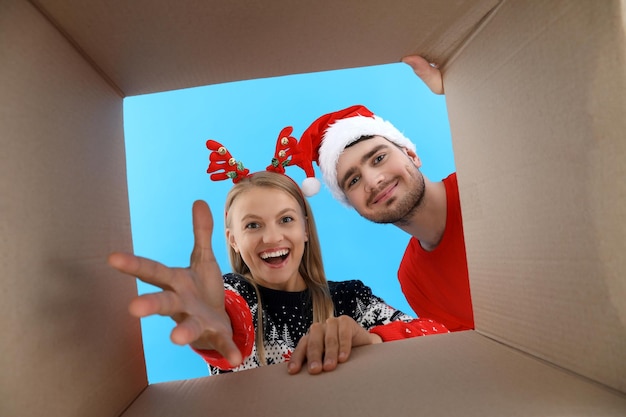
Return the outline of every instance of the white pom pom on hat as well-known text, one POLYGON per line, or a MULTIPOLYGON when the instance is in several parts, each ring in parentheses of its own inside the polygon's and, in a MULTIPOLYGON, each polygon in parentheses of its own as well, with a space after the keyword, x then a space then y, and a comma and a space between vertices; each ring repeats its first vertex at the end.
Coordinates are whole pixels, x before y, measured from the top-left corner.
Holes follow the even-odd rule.
POLYGON ((303 193, 306 197, 310 197, 316 194, 320 191, 321 187, 321 183, 317 178, 313 177, 306 177, 303 181, 301 188, 303 193))
MULTIPOLYGON (((381 136, 398 145, 409 149, 415 152, 415 145, 390 123, 375 115, 363 105, 355 105, 344 109, 321 116, 306 129, 299 142, 300 147, 307 150, 307 154, 311 155, 311 160, 316 162, 320 168, 324 181, 335 198, 348 206, 349 204, 337 181, 337 163, 340 155, 347 146, 364 136, 381 136)), ((308 173, 306 183, 312 176, 308 173)), ((303 184, 303 193, 307 195, 304 190, 305 184, 303 184)), ((319 191, 319 187, 315 193, 319 191)))

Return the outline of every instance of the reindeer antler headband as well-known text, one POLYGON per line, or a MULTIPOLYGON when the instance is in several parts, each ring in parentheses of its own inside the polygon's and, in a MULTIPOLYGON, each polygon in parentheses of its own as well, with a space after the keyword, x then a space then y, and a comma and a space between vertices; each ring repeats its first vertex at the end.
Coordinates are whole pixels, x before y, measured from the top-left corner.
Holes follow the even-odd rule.
MULTIPOLYGON (((266 166, 266 171, 275 172, 285 175, 285 168, 295 164, 305 171, 307 177, 304 181, 301 188, 304 195, 308 197, 314 195, 319 191, 321 184, 315 177, 312 162, 310 146, 301 145, 291 134, 294 127, 288 126, 281 130, 276 143, 275 153, 270 165, 266 166)), ((241 161, 237 161, 225 147, 217 141, 209 139, 206 143, 207 148, 211 151, 209 158, 210 162, 207 171, 210 175, 211 180, 216 181, 231 179, 235 184, 243 179, 252 175, 249 170, 245 168, 241 161)))

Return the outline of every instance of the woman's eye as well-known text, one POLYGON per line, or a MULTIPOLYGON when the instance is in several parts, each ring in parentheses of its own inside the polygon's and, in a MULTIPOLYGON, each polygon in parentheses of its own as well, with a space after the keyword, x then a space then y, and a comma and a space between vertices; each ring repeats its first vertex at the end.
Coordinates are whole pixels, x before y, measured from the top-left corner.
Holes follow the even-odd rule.
POLYGON ((281 219, 282 224, 283 223, 288 223, 294 221, 293 217, 289 216, 286 216, 281 219))
POLYGON ((254 222, 252 222, 245 225, 246 230, 247 229, 255 229, 259 228, 259 224, 254 222))

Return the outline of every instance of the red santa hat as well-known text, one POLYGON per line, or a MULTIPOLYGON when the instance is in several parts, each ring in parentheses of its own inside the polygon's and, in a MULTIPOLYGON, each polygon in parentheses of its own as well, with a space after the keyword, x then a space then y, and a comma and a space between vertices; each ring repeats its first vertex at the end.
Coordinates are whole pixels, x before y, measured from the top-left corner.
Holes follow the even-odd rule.
MULTIPOLYGON (((401 147, 405 147, 415 152, 415 145, 390 123, 377 116, 364 106, 360 105, 355 105, 345 109, 323 115, 311 124, 304 132, 299 143, 301 149, 306 149, 311 156, 311 161, 315 161, 319 165, 324 181, 335 198, 348 206, 349 204, 337 181, 337 163, 340 155, 347 146, 365 136, 381 136, 401 147)), ((311 176, 307 171, 307 177, 311 176)))

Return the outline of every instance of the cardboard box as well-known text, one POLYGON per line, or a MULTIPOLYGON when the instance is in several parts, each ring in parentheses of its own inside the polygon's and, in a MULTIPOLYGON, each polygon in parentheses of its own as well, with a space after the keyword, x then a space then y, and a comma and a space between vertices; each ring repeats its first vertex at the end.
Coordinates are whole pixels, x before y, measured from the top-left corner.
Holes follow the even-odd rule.
POLYGON ((375 0, 303 2, 119 0, 0 0, 0 85, 2 144, 0 155, 0 265, 1 269, 0 416, 78 416, 323 415, 626 416, 626 163, 626 60, 624 1, 409 0, 383 4, 375 0), (132 250, 125 176, 122 99, 126 96, 230 81, 394 62, 408 53, 419 53, 442 64, 462 202, 477 330, 358 348, 352 360, 335 372, 320 376, 288 376, 282 364, 220 377, 147 385, 139 323, 127 314, 127 303, 136 293, 135 284, 110 269, 104 261, 110 250, 132 250))

